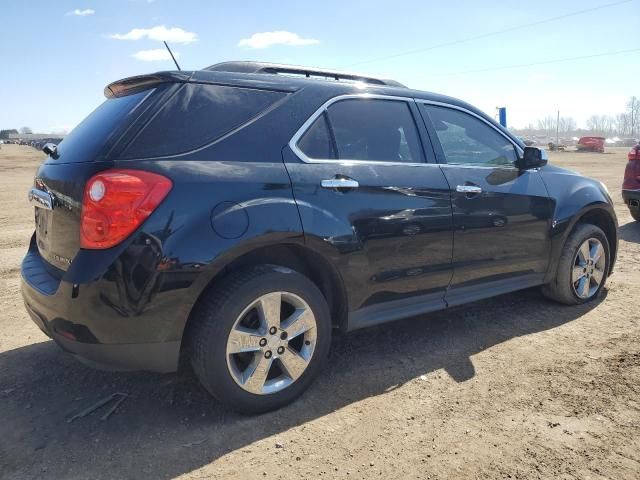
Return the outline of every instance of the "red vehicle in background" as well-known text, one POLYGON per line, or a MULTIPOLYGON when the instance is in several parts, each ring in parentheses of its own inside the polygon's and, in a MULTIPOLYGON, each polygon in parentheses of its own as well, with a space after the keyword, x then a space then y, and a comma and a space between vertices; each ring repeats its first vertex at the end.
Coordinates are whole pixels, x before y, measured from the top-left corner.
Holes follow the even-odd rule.
POLYGON ((626 166, 622 190, 622 196, 625 203, 629 208, 631 215, 635 220, 640 222, 640 143, 633 147, 628 154, 628 162, 626 166))
POLYGON ((604 137, 590 136, 586 136, 579 139, 576 146, 579 151, 588 151, 595 152, 604 153, 604 145, 605 139, 604 137))

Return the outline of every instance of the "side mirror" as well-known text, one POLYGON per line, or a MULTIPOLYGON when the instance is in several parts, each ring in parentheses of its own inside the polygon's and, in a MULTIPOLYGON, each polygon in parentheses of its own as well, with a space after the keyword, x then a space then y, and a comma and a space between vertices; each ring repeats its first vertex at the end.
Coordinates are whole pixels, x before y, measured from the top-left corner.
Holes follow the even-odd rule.
POLYGON ((527 170, 541 167, 547 164, 548 160, 547 154, 544 149, 540 149, 535 147, 527 146, 524 150, 523 156, 516 161, 516 167, 520 170, 527 170))
POLYGON ((54 159, 58 158, 57 150, 57 146, 53 143, 47 143, 42 147, 42 151, 46 154, 50 156, 54 159))

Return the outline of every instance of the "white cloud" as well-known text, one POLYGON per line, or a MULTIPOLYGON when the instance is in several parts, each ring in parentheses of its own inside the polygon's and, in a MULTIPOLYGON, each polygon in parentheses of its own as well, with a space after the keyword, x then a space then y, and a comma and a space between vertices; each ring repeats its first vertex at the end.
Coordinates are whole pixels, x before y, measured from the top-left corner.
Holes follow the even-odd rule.
POLYGON ((189 32, 177 27, 167 28, 163 25, 159 25, 148 29, 140 28, 135 28, 126 33, 122 34, 117 33, 109 35, 110 38, 121 40, 139 40, 145 38, 158 41, 164 41, 176 43, 190 43, 198 40, 195 32, 189 32))
MULTIPOLYGON (((166 49, 152 49, 148 50, 142 50, 137 52, 132 55, 132 57, 142 61, 150 62, 157 61, 171 60, 171 57, 169 53, 166 49)), ((174 52, 175 57, 179 58, 179 52, 174 52)))
POLYGON ((86 16, 95 14, 95 10, 91 9, 84 9, 82 10, 78 9, 74 9, 74 10, 67 13, 66 15, 69 16, 73 15, 74 16, 86 16))
POLYGON ((270 32, 261 32, 255 33, 249 38, 241 39, 237 46, 259 49, 263 49, 275 45, 302 46, 318 44, 320 40, 300 37, 298 34, 286 31, 272 31, 270 32))

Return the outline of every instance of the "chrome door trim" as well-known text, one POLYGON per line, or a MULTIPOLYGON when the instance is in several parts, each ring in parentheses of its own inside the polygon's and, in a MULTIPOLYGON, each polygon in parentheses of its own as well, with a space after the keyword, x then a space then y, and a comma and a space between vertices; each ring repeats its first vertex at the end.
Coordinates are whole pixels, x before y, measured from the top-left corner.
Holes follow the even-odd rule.
MULTIPOLYGON (((474 169, 489 169, 493 170, 498 169, 515 170, 519 170, 513 165, 486 165, 462 164, 457 164, 439 163, 437 165, 443 168, 451 168, 474 169)), ((536 171, 539 169, 533 169, 529 170, 523 170, 523 172, 530 171, 536 171)))

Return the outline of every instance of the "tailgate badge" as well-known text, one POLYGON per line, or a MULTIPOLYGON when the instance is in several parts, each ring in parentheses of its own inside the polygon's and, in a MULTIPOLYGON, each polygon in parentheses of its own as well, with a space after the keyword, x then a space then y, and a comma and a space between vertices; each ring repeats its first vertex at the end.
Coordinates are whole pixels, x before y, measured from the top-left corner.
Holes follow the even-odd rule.
POLYGON ((28 193, 28 199, 30 203, 36 207, 41 208, 48 210, 52 210, 54 205, 53 198, 50 193, 36 188, 31 188, 28 193))

